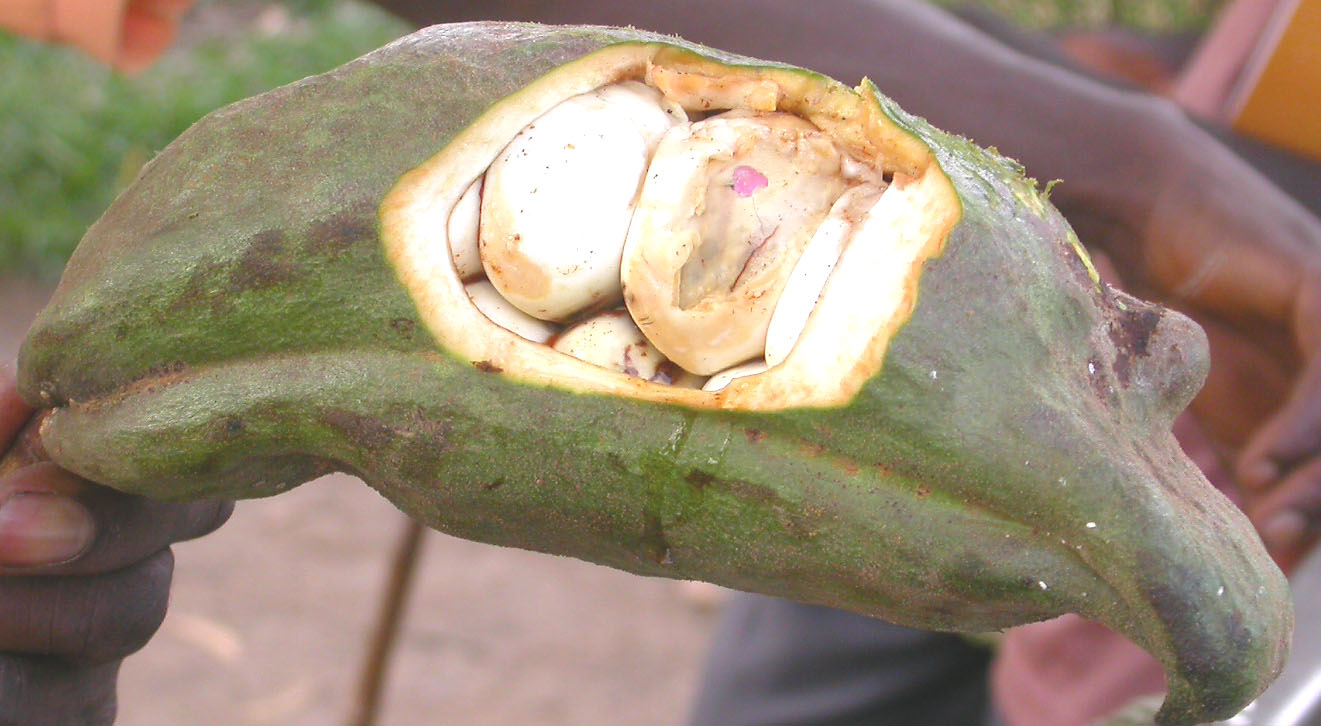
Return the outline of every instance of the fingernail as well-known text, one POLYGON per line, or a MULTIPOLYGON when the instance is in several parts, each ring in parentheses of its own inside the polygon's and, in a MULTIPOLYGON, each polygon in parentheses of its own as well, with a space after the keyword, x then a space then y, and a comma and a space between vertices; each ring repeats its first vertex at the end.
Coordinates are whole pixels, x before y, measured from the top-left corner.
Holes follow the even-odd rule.
POLYGON ((1265 523, 1261 533, 1263 540, 1269 550, 1276 552, 1288 553, 1296 549, 1302 542, 1307 533, 1308 527, 1308 519, 1298 512, 1293 510, 1285 510, 1275 515, 1265 523))
POLYGON ((48 493, 20 492, 9 497, 0 508, 0 567, 34 567, 65 562, 78 556, 90 545, 94 535, 94 524, 91 515, 83 505, 70 497, 48 493))

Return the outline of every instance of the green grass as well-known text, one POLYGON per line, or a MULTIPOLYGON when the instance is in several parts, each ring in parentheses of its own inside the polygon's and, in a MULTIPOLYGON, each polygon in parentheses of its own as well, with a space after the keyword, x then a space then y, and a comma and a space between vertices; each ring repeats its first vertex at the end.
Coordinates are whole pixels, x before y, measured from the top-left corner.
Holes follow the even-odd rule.
MULTIPOLYGON (((348 0, 285 0, 290 19, 278 33, 263 31, 261 22, 175 48, 147 72, 131 77, 122 76, 71 50, 36 43, 0 33, 0 209, 0 271, 55 277, 85 230, 148 159, 199 117, 218 107, 303 77, 330 69, 407 32, 408 27, 372 6, 348 0)), ((1185 30, 1201 27, 1221 0, 980 0, 981 4, 1032 28, 1089 27, 1117 23, 1158 31, 1185 30)), ((202 11, 234 0, 202 0, 202 11)), ((948 6, 959 0, 935 0, 948 6)))
POLYGON ((19 272, 49 277, 55 276, 83 233, 151 156, 209 110, 303 77, 330 69, 407 32, 408 27, 373 7, 350 2, 306 1, 293 5, 286 25, 279 34, 246 28, 238 37, 219 35, 174 50, 145 73, 130 77, 118 74, 75 52, 0 34, 0 170, 0 272, 19 272))

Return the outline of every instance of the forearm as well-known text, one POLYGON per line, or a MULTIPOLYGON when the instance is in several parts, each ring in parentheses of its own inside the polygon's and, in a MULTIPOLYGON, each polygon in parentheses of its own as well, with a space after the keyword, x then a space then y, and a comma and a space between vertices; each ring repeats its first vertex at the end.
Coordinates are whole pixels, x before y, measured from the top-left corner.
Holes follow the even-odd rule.
POLYGON ((0 653, 0 726, 22 726, 26 724, 77 724, 81 726, 108 726, 114 722, 117 708, 116 697, 117 674, 121 664, 118 660, 94 666, 78 666, 50 657, 4 653, 0 653))

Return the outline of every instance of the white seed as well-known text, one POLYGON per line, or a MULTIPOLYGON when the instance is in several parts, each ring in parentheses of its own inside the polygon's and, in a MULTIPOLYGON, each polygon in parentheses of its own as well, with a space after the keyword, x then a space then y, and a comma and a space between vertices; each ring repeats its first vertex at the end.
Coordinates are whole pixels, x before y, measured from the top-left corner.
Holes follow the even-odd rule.
POLYGON ((478 245, 478 234, 480 219, 480 209, 482 178, 480 177, 467 187, 451 212, 447 226, 447 231, 452 258, 456 269, 461 280, 468 280, 481 276, 483 272, 478 245))
POLYGON ((769 369, 764 359, 745 363, 714 374, 701 388, 706 391, 711 392, 720 391, 729 385, 734 379, 759 374, 769 369))
POLYGON ((665 358, 645 338, 624 309, 619 309, 600 314, 566 329, 553 343, 553 349, 589 363, 651 381, 657 374, 658 368, 665 358))
MULTIPOLYGON (((787 358, 805 328, 832 271, 872 205, 882 192, 880 187, 868 183, 848 189, 833 205, 826 220, 820 225, 795 265, 770 319, 767 331, 765 358, 770 367, 777 365, 787 358)), ((936 378, 936 371, 931 372, 932 379, 936 378)))
POLYGON ((653 150, 666 130, 687 120, 681 108, 665 103, 657 90, 632 81, 605 87, 564 100, 527 126, 508 144, 487 171, 481 204, 480 255, 488 278, 503 297, 528 314, 544 320, 563 320, 589 308, 608 306, 620 299, 620 259, 636 196, 653 150))
POLYGON ((545 343, 557 331, 555 326, 527 315, 513 306, 498 293, 488 281, 480 280, 466 285, 465 290, 476 307, 490 320, 500 326, 528 340, 539 343, 545 343))
POLYGON ((835 201, 847 188, 841 155, 830 138, 802 118, 778 113, 752 117, 740 114, 725 114, 669 131, 656 149, 628 235, 621 271, 626 304, 645 334, 666 356, 687 370, 705 375, 764 354, 769 319, 796 261, 835 201))

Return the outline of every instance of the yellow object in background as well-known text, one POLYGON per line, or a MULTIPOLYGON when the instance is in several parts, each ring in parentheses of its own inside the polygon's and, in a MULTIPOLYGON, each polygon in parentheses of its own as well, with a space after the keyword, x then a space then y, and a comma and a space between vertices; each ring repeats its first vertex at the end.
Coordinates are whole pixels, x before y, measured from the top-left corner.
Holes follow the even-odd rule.
POLYGON ((1231 100, 1231 125, 1237 131, 1321 161, 1321 0, 1291 0, 1281 3, 1241 76, 1231 100))
POLYGON ((139 70, 151 64, 172 42, 180 20, 194 0, 0 0, 0 28, 38 39, 74 46, 94 57, 125 71, 139 70))

